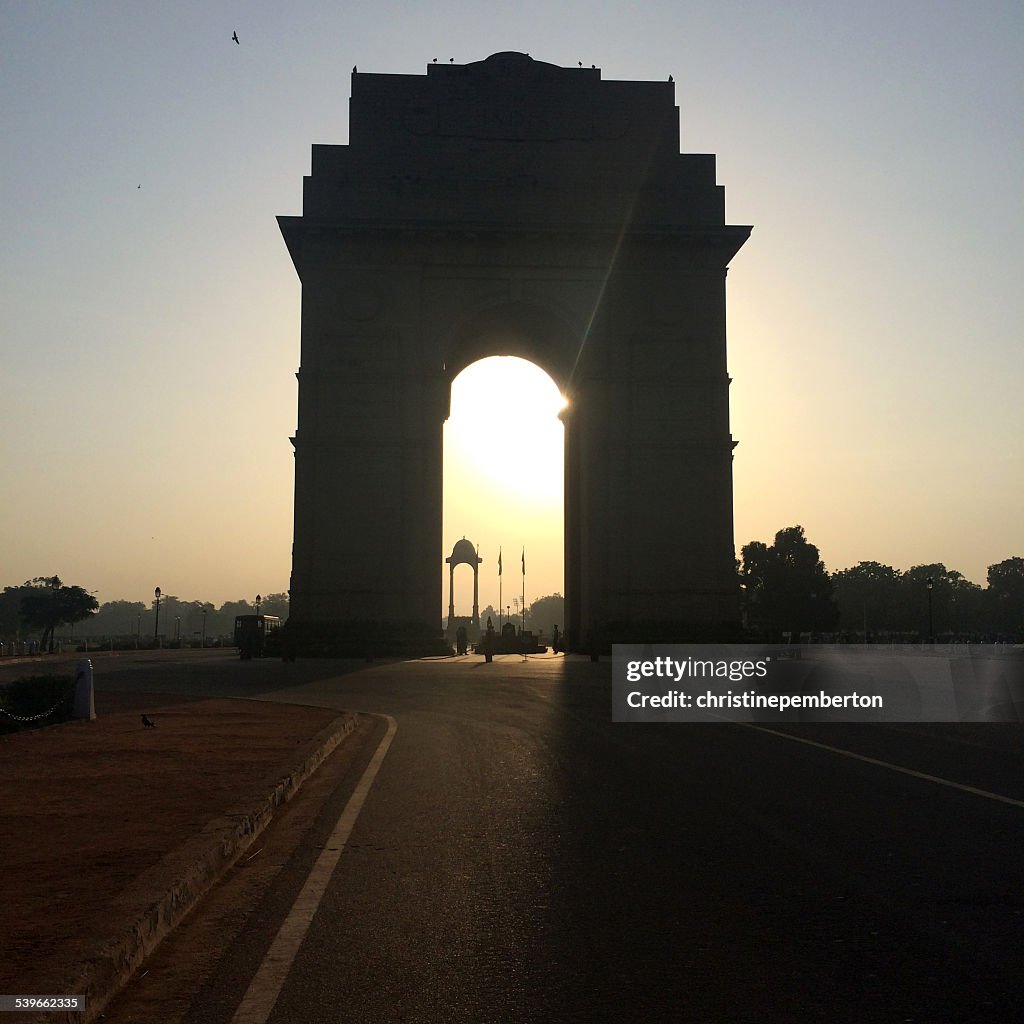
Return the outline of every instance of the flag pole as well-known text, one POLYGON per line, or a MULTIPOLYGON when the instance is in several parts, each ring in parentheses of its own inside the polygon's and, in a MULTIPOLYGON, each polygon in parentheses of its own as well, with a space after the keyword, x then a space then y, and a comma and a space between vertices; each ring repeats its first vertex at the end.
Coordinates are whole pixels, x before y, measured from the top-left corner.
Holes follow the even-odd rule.
POLYGON ((525 632, 525 547, 523 547, 522 558, 522 632, 525 632))

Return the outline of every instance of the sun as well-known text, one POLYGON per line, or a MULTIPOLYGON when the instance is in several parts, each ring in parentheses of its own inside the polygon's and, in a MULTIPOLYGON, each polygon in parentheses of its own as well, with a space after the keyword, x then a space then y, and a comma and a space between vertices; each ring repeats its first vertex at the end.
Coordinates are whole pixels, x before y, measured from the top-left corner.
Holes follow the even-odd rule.
POLYGON ((543 505, 562 500, 564 428, 557 415, 568 404, 551 378, 536 365, 518 357, 501 356, 480 360, 463 371, 452 383, 451 409, 445 432, 446 460, 452 459, 462 472, 471 473, 479 485, 485 483, 501 491, 512 489, 522 498, 530 497, 543 505))

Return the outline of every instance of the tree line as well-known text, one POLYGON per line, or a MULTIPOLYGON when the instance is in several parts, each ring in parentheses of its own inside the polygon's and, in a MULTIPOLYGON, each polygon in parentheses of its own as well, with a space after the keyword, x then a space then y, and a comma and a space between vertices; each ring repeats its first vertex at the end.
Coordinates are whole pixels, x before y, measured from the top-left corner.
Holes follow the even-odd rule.
MULTIPOLYGON (((550 637, 555 626, 564 632, 564 598, 558 591, 553 594, 539 597, 525 607, 525 628, 539 635, 550 637)), ((505 621, 511 621, 519 629, 524 623, 523 604, 518 596, 513 596, 506 609, 495 609, 491 603, 480 611, 481 628, 485 628, 488 617, 497 631, 505 621)))
MULTIPOLYGON (((209 643, 233 634, 235 616, 256 613, 255 603, 247 600, 228 601, 217 607, 211 602, 183 599, 173 595, 160 594, 158 622, 156 596, 150 602, 119 600, 101 603, 81 586, 65 584, 58 576, 34 578, 18 586, 7 586, 0 595, 0 640, 35 639, 45 651, 57 635, 74 639, 112 639, 123 645, 148 645, 156 642, 186 645, 205 640, 209 643)), ((261 599, 259 612, 286 619, 288 615, 288 594, 271 593, 261 599)))
MULTIPOLYGON (((987 567, 987 586, 983 588, 941 563, 922 564, 902 570, 870 560, 830 574, 801 525, 780 529, 771 544, 755 540, 743 546, 737 563, 743 627, 748 636, 776 641, 826 635, 852 641, 997 640, 1024 642, 1024 557, 1014 556, 987 567)), ((54 577, 38 577, 0 592, 0 640, 37 639, 44 650, 59 632, 72 638, 112 638, 122 643, 191 643, 231 636, 236 615, 256 613, 255 603, 244 599, 215 604, 161 594, 157 619, 157 602, 117 600, 100 604, 90 592, 54 577)), ((555 624, 564 630, 564 600, 559 593, 538 598, 526 608, 526 627, 547 635, 555 624)), ((288 595, 282 592, 261 597, 260 612, 288 619, 288 595)), ((496 629, 511 610, 513 623, 523 623, 519 598, 503 613, 489 605, 481 612, 481 624, 491 616, 496 629)))
MULTIPOLYGON (((921 564, 902 570, 874 561, 861 561, 853 567, 830 573, 800 525, 778 531, 772 544, 754 540, 742 547, 737 569, 740 588, 742 624, 747 637, 772 641, 827 636, 853 642, 903 642, 975 640, 1024 642, 1024 557, 1010 557, 987 568, 987 586, 983 588, 942 563, 921 564)), ((527 607, 526 627, 547 635, 555 623, 564 630, 564 600, 558 593, 540 598, 527 607)), ((482 624, 490 614, 497 628, 500 614, 489 605, 481 614, 482 624)), ((522 610, 516 598, 511 620, 519 626, 522 610)))
POLYGON ((903 571, 874 561, 863 561, 850 568, 829 574, 815 545, 809 542, 801 525, 780 529, 771 545, 755 540, 743 546, 738 564, 743 622, 746 631, 774 641, 803 634, 831 634, 855 642, 987 640, 1024 641, 1024 557, 1014 556, 988 567, 986 588, 967 580, 961 573, 940 563, 917 565, 903 571))

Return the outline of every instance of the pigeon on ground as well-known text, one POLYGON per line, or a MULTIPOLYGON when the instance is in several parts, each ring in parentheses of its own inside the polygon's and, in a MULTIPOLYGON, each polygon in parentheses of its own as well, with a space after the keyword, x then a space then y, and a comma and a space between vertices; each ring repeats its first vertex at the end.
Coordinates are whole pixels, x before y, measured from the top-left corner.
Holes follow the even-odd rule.
POLYGON ((146 714, 142 714, 141 719, 142 723, 145 728, 156 728, 155 724, 146 714))

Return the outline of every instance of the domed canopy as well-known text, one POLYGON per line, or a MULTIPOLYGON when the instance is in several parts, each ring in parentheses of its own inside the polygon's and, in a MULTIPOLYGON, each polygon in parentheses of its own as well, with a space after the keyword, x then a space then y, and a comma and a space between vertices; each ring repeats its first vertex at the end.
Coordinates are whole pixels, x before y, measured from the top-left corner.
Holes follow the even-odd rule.
POLYGON ((483 560, 478 557, 475 546, 464 537, 455 544, 451 557, 445 559, 447 563, 453 566, 464 563, 474 566, 481 564, 483 560))

